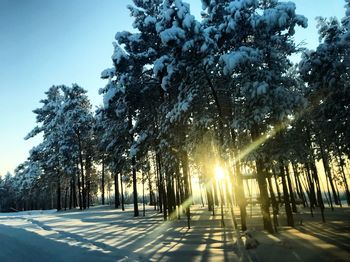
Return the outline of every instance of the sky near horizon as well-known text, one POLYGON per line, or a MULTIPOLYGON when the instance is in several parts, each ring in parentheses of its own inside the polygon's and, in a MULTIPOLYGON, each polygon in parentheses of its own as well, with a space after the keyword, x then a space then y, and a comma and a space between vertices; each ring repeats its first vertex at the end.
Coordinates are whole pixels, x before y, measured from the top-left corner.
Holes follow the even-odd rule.
MULTIPOLYGON (((106 84, 100 77, 101 71, 112 66, 111 56, 113 51, 112 43, 116 32, 124 30, 132 30, 132 21, 126 6, 132 0, 63 0, 59 1, 51 0, 0 0, 0 175, 4 175, 8 170, 12 173, 16 166, 26 160, 29 150, 40 142, 40 138, 35 138, 28 141, 23 140, 25 136, 35 125, 35 116, 32 110, 41 106, 39 101, 45 97, 44 93, 50 86, 63 84, 68 85, 76 83, 88 90, 89 97, 94 106, 99 105, 103 99, 98 95, 98 90, 106 84)), ((309 19, 309 29, 298 29, 295 38, 297 44, 304 40, 308 48, 314 49, 318 43, 318 36, 316 27, 315 16, 322 16, 326 17, 335 16, 339 18, 344 16, 344 0, 294 0, 297 7, 297 13, 304 15, 309 19)), ((198 16, 201 7, 200 0, 186 0, 190 3, 192 12, 198 16)))

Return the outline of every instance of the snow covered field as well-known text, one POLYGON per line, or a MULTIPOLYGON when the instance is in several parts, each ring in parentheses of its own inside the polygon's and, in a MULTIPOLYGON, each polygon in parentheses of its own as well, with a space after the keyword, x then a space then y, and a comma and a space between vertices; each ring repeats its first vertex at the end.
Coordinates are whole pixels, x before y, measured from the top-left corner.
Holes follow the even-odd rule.
POLYGON ((188 231, 185 219, 164 223, 161 215, 150 209, 146 211, 146 217, 133 218, 131 207, 124 212, 104 206, 93 208, 87 211, 69 211, 65 212, 45 211, 25 212, 6 214, 0 214, 0 261, 153 261, 238 261, 239 259, 247 261, 280 261, 282 255, 284 261, 347 261, 350 257, 350 209, 338 209, 334 212, 327 212, 328 219, 326 224, 322 224, 317 217, 311 219, 307 213, 297 215, 295 219, 300 219, 300 224, 294 228, 282 227, 279 233, 275 235, 270 235, 260 230, 260 219, 254 211, 248 221, 252 234, 260 243, 257 249, 246 250, 240 245, 235 244, 235 235, 232 231, 230 219, 225 220, 226 230, 222 229, 219 215, 214 217, 206 210, 197 206, 193 210, 192 228, 188 231))

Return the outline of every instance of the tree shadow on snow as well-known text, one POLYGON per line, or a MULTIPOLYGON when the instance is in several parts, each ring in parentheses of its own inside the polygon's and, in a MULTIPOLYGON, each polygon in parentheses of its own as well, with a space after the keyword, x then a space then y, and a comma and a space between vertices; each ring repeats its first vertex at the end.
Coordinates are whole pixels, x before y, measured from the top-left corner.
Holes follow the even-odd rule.
POLYGON ((29 262, 52 261, 115 261, 124 258, 123 254, 109 254, 96 250, 92 250, 79 246, 70 245, 66 243, 58 242, 32 232, 9 226, 0 225, 0 261, 5 262, 9 261, 14 262, 27 261, 29 262))

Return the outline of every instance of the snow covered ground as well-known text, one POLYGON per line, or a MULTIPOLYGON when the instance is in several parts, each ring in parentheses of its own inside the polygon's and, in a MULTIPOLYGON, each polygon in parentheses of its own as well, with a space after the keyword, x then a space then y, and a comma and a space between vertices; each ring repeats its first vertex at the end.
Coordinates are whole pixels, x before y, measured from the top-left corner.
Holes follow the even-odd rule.
POLYGON ((322 223, 321 218, 321 214, 316 210, 313 217, 311 217, 309 210, 299 208, 299 213, 294 214, 295 226, 294 228, 286 226, 286 218, 282 216, 279 220, 280 225, 278 233, 273 235, 267 233, 261 230, 262 226, 259 222, 260 217, 253 217, 248 219, 248 223, 253 230, 253 235, 262 244, 256 249, 248 250, 251 261, 281 261, 285 262, 292 261, 322 261, 326 262, 335 261, 350 261, 350 207, 345 208, 336 208, 333 212, 327 208, 325 212, 326 223, 322 223))
POLYGON ((236 243, 236 233, 233 233, 230 219, 225 219, 226 229, 222 229, 219 215, 213 217, 206 209, 198 206, 193 208, 192 229, 187 229, 185 218, 176 221, 163 223, 161 215, 151 209, 147 210, 146 217, 133 218, 132 208, 128 207, 126 211, 115 210, 107 206, 91 208, 87 211, 79 211, 55 212, 55 210, 23 212, 7 214, 0 214, 0 261, 240 261, 280 261, 283 256, 283 262, 290 261, 349 261, 350 255, 350 208, 337 209, 333 212, 329 211, 326 215, 327 223, 323 225, 317 215, 312 219, 306 210, 295 217, 298 224, 295 228, 281 227, 280 233, 273 235, 262 232, 258 209, 254 209, 251 215, 248 208, 248 224, 253 235, 260 243, 257 249, 246 250, 236 243))
POLYGON ((159 261, 178 260, 182 258, 186 260, 211 260, 215 258, 231 260, 238 258, 233 251, 233 239, 229 231, 223 231, 218 220, 211 224, 209 211, 204 213, 204 209, 197 209, 193 217, 193 228, 188 231, 185 219, 178 221, 163 223, 162 215, 157 213, 151 209, 147 210, 146 217, 133 218, 131 207, 124 212, 106 206, 91 209, 87 211, 61 212, 48 211, 24 212, 0 215, 0 243, 6 243, 0 245, 0 261, 120 261, 146 261, 150 260, 159 261))

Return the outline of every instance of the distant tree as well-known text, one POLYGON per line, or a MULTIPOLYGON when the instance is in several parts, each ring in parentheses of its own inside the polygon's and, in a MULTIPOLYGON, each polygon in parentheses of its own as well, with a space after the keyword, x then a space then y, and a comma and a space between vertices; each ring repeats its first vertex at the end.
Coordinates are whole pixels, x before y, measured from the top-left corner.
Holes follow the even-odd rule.
POLYGON ((94 120, 91 111, 91 105, 86 95, 86 91, 77 85, 71 87, 63 86, 53 86, 45 93, 47 97, 40 102, 44 105, 33 111, 36 115, 38 125, 27 135, 26 140, 41 133, 43 134, 43 142, 36 147, 31 152, 32 158, 42 170, 44 177, 46 177, 50 188, 53 183, 56 187, 56 207, 59 211, 62 207, 61 198, 62 184, 65 184, 65 202, 67 201, 68 185, 70 186, 71 202, 75 199, 75 175, 79 170, 78 181, 79 204, 80 208, 86 208, 88 195, 89 184, 89 180, 92 171, 93 137, 92 129, 94 120))

